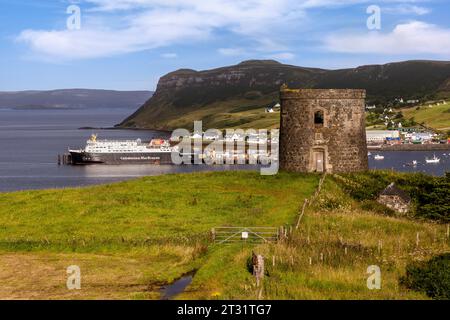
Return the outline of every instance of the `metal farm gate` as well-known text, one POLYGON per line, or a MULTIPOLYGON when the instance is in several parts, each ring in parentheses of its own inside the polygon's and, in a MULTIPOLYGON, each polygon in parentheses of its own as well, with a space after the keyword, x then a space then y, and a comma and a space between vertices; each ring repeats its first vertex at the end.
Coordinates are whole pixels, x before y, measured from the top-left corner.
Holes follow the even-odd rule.
POLYGON ((218 227, 212 229, 212 238, 214 242, 219 244, 228 243, 244 242, 249 243, 258 243, 277 242, 280 236, 280 230, 275 227, 218 227))

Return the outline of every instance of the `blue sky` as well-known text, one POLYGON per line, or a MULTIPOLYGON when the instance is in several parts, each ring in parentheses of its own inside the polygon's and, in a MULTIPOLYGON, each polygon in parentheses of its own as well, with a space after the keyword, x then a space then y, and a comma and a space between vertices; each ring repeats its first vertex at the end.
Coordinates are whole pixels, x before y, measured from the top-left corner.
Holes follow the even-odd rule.
POLYGON ((0 0, 0 91, 37 90, 64 88, 89 88, 131 90, 154 90, 159 77, 178 68, 207 69, 233 64, 250 59, 275 59, 281 62, 295 65, 333 69, 414 59, 450 60, 450 0, 386 0, 378 1, 356 0, 206 0, 0 0), (381 11, 380 28, 370 30, 366 21, 374 11, 367 13, 367 8, 375 4, 381 11), (75 4, 80 10, 80 26, 74 25, 78 18, 67 12, 67 8, 75 4), (72 27, 67 26, 68 18, 72 27))

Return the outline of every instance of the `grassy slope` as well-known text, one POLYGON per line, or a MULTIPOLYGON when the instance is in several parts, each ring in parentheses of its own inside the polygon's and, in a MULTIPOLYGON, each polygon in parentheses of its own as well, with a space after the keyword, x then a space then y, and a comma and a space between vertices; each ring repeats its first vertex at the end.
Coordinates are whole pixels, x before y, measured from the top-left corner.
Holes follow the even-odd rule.
POLYGON ((204 244, 210 229, 215 226, 238 225, 279 226, 293 221, 300 201, 311 194, 319 178, 315 176, 281 174, 273 177, 261 176, 255 172, 223 172, 151 177, 123 183, 76 189, 20 192, 0 195, 0 284, 0 298, 158 298, 158 285, 170 281, 208 261, 209 257, 203 255, 205 248, 204 244), (82 291, 69 293, 65 288, 65 269, 72 264, 80 265, 82 272, 82 291))
MULTIPOLYGON (((253 100, 238 100, 222 101, 211 104, 206 107, 200 107, 192 111, 183 111, 183 118, 176 114, 169 115, 165 120, 164 118, 158 123, 164 128, 192 128, 194 121, 203 120, 203 129, 214 128, 218 129, 235 128, 248 129, 279 128, 279 121, 280 116, 279 112, 271 113, 265 113, 264 106, 270 103, 272 99, 253 100)), ((426 125, 439 130, 450 130, 450 103, 430 108, 423 106, 419 111, 414 108, 401 109, 406 119, 414 117, 417 122, 425 122, 426 125)), ((382 130, 387 127, 383 125, 378 125, 374 126, 369 126, 367 129, 382 130)))
POLYGON ((414 117, 415 121, 420 123, 424 121, 427 126, 440 130, 450 130, 450 103, 445 104, 441 104, 440 106, 433 105, 431 109, 427 106, 422 106, 419 111, 414 108, 402 109, 405 118, 410 119, 408 118, 414 117))
MULTIPOLYGON (((450 245, 445 226, 397 217, 389 217, 362 210, 359 204, 351 199, 329 178, 326 182, 322 192, 316 203, 308 209, 298 232, 294 232, 292 239, 287 243, 272 245, 262 245, 253 249, 266 257, 266 268, 268 275, 265 280, 263 297, 267 299, 422 299, 427 298, 419 293, 408 291, 398 285, 398 277, 404 273, 406 264, 411 261, 427 259, 436 254, 450 251, 450 245), (379 265, 382 273, 382 290, 368 290, 366 285, 368 276, 366 272, 369 265, 379 265), (415 246, 417 233, 419 233, 419 247, 415 246), (275 266, 272 265, 275 256, 275 266), (381 249, 378 248, 381 240, 381 249)), ((194 279, 190 292, 184 294, 179 298, 220 298, 249 299, 258 297, 258 291, 250 274, 245 266, 251 251, 247 248, 240 246, 215 248, 210 254, 215 257, 202 266, 194 279)))
POLYGON ((226 101, 215 102, 205 107, 199 107, 192 110, 182 110, 182 117, 177 113, 167 115, 158 120, 158 124, 164 128, 192 128, 194 121, 203 121, 203 129, 213 128, 217 129, 234 128, 240 128, 245 129, 249 128, 256 129, 279 127, 279 113, 265 113, 265 107, 271 103, 274 99, 270 97, 265 99, 253 100, 237 99, 226 101))
POLYGON ((113 185, 57 191, 42 191, 0 194, 0 263, 3 267, 0 273, 0 298, 158 298, 158 285, 169 281, 192 269, 198 270, 192 284, 180 298, 200 298, 204 299, 225 298, 249 299, 258 297, 254 281, 246 265, 253 249, 267 256, 267 276, 265 281, 263 295, 266 299, 335 299, 352 298, 395 299, 426 298, 420 294, 408 291, 398 286, 398 279, 409 261, 426 259, 440 252, 449 251, 449 241, 445 237, 445 226, 402 218, 382 216, 362 209, 342 191, 332 179, 327 179, 318 201, 308 209, 299 231, 294 233, 291 242, 273 245, 206 245, 202 239, 211 227, 222 225, 249 225, 276 226, 293 223, 299 206, 317 185, 318 176, 280 173, 272 178, 248 172, 226 172, 152 177, 113 185), (65 268, 71 264, 79 264, 82 270, 82 290, 77 292, 65 290, 65 268), (371 264, 380 265, 382 272, 382 290, 372 292, 366 288, 367 268, 371 264), (416 233, 420 233, 420 244, 416 247, 416 233), (382 250, 378 251, 378 240, 382 240, 382 250), (273 255, 276 261, 275 266, 271 266, 273 255))

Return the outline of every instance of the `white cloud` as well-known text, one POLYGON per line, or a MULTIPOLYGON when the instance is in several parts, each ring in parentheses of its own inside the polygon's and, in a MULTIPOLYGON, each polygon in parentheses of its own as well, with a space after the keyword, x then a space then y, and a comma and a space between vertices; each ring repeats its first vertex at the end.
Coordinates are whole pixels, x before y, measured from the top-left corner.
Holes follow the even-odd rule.
POLYGON ((431 9, 424 7, 415 5, 407 4, 401 4, 403 5, 399 5, 391 7, 383 7, 382 10, 383 13, 393 14, 410 15, 412 14, 417 15, 425 15, 430 13, 431 9))
POLYGON ((450 29, 446 29, 419 21, 414 21, 407 23, 397 25, 390 33, 370 32, 355 34, 334 34, 327 37, 324 44, 327 49, 335 52, 352 53, 395 54, 435 54, 450 57, 450 29))
MULTIPOLYGON (((290 0, 250 0, 246 1, 218 0, 201 1, 190 0, 85 0, 91 5, 88 10, 82 10, 82 29, 77 31, 61 30, 23 30, 17 40, 30 46, 36 54, 66 59, 77 59, 101 57, 167 46, 175 44, 196 41, 209 38, 215 31, 223 30, 247 37, 251 40, 256 41, 261 38, 274 36, 273 31, 288 21, 284 18, 296 5, 290 0), (111 12, 119 10, 121 26, 109 27, 117 24, 117 12, 111 12)), ((294 22, 297 15, 293 15, 289 18, 294 22)))
POLYGON ((220 48, 217 50, 221 55, 228 56, 240 56, 245 54, 245 50, 242 48, 220 48))
POLYGON ((165 58, 166 59, 174 59, 178 57, 179 56, 175 53, 164 53, 160 55, 162 56, 161 57, 165 58))
MULTIPOLYGON (((307 10, 314 8, 341 6, 368 3, 370 0, 343 0, 339 1, 321 0, 155 0, 79 0, 82 11, 82 29, 77 31, 61 30, 24 30, 17 36, 17 40, 31 48, 34 54, 51 59, 67 60, 103 57, 170 46, 182 43, 190 43, 209 39, 221 33, 231 33, 243 38, 248 48, 267 54, 274 54, 291 50, 283 41, 283 36, 301 32, 301 27, 305 20, 307 10)), ((218 52, 227 55, 237 55, 238 51, 224 48, 218 52)), ((385 3, 408 3, 413 0, 384 0, 385 3)))
POLYGON ((292 60, 295 58, 295 54, 294 54, 290 52, 279 52, 281 53, 277 53, 266 56, 271 59, 279 60, 284 61, 288 60, 292 60))

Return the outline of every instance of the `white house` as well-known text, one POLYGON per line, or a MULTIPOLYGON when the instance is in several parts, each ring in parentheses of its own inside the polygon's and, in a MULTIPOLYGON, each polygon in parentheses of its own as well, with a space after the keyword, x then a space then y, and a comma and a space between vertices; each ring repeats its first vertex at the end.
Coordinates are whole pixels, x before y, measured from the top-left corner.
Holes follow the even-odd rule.
POLYGON ((400 132, 397 130, 368 130, 367 129, 366 134, 367 143, 373 143, 371 144, 378 143, 383 143, 387 140, 400 140, 400 132))
POLYGON ((419 141, 423 143, 432 141, 434 135, 432 133, 426 132, 422 132, 424 133, 413 133, 411 137, 411 140, 415 141, 419 141))

